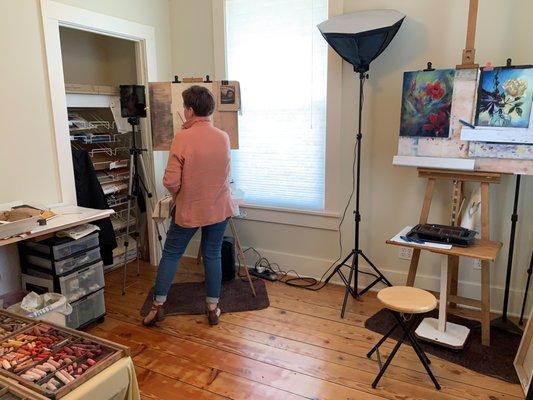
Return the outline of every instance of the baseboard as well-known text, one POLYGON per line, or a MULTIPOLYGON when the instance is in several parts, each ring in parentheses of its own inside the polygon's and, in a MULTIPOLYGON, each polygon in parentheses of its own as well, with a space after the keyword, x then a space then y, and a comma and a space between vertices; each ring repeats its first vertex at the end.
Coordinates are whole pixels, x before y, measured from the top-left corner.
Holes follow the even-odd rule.
MULTIPOLYGON (((259 248, 255 249, 271 262, 277 263, 285 270, 295 270, 299 275, 320 279, 324 273, 332 264, 334 260, 332 260, 270 250, 259 248)), ((480 300, 481 292, 481 286, 479 282, 463 281, 459 281, 458 290, 458 295, 480 300)), ((439 291, 440 285, 440 277, 436 276, 420 274, 416 276, 416 286, 428 290, 439 291)), ((403 271, 380 266, 380 271, 395 285, 402 285, 406 282, 408 267, 403 271)), ((502 313, 501 305, 503 304, 504 288, 501 286, 491 286, 491 311, 497 313, 502 313)), ((509 310, 509 315, 514 316, 519 316, 524 292, 522 291, 511 289, 510 293, 509 310)), ((186 257, 196 258, 199 245, 199 240, 192 240, 185 254, 186 257)), ((369 284, 374 278, 368 275, 361 274, 359 278, 359 286, 362 288, 369 284)), ((371 267, 362 260, 361 271, 372 272, 371 267)), ((337 284, 342 284, 341 279, 337 275, 329 282, 337 284)), ((371 290, 376 291, 383 287, 380 283, 371 290)))

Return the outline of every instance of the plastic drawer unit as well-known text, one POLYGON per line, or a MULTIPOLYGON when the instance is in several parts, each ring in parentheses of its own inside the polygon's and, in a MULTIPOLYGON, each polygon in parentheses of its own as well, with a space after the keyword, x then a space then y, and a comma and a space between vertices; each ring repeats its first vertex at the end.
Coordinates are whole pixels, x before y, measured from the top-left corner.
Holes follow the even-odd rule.
POLYGON ((77 253, 84 252, 99 246, 99 241, 98 232, 96 232, 77 240, 69 238, 60 238, 54 237, 38 242, 26 241, 22 243, 22 249, 29 250, 49 256, 55 260, 61 260, 77 253))
POLYGON ((68 327, 75 329, 85 326, 89 323, 104 317, 105 311, 104 290, 101 289, 96 292, 85 297, 71 304, 73 309, 71 314, 66 317, 66 322, 68 327))
POLYGON ((25 268, 26 273, 22 275, 22 285, 24 290, 29 291, 34 291, 40 294, 48 292, 54 292, 63 294, 69 303, 73 302, 98 290, 104 287, 104 283, 103 263, 100 261, 96 263, 80 269, 65 276, 57 276, 39 269, 29 267, 25 268))
POLYGON ((23 255, 24 265, 25 267, 29 263, 28 267, 35 266, 48 270, 57 275, 63 275, 69 272, 85 265, 95 264, 93 263, 100 261, 100 250, 98 247, 91 250, 73 255, 70 256, 61 260, 57 260, 51 259, 36 252, 28 252, 23 255))

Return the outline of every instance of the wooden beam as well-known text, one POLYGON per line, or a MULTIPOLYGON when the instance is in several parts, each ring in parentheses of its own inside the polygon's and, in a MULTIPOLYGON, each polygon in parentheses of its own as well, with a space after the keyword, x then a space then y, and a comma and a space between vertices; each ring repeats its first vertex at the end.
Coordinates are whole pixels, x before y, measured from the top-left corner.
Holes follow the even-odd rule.
POLYGON ((457 69, 471 69, 480 67, 475 62, 475 37, 477 20, 478 0, 470 0, 469 6, 468 21, 466 41, 465 48, 462 54, 462 63, 456 66, 457 69))

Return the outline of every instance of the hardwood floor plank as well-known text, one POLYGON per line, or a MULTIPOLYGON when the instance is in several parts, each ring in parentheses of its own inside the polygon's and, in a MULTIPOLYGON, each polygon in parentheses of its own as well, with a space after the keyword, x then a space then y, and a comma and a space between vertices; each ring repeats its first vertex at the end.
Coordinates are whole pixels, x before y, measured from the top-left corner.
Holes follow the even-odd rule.
MULTIPOLYGON (((265 384, 263 384, 228 373, 216 368, 201 368, 206 370, 203 374, 195 375, 194 370, 187 367, 185 372, 183 366, 184 357, 171 355, 167 353, 150 349, 147 349, 134 358, 135 364, 154 371, 171 378, 188 382, 190 380, 194 382, 193 386, 199 387, 235 400, 255 399, 260 400, 276 399, 285 400, 296 400, 309 399, 309 397, 304 397, 287 392, 265 384)), ((197 363, 192 363, 196 365, 196 369, 200 369, 197 363)), ((191 363, 187 359, 187 364, 191 363)))
MULTIPOLYGON (((267 364, 245 357, 174 337, 169 337, 166 333, 153 329, 146 329, 111 319, 103 324, 109 326, 102 328, 94 328, 93 333, 98 335, 134 348, 140 345, 145 349, 149 346, 151 350, 155 350, 175 359, 187 358, 191 363, 204 365, 213 370, 222 371, 235 376, 241 376, 258 384, 252 386, 264 391, 266 390, 260 386, 270 386, 285 392, 290 392, 297 396, 292 398, 328 399, 335 400, 350 396, 363 399, 381 399, 380 396, 359 391, 326 381, 267 364)), ((162 354, 158 360, 151 360, 152 365, 159 365, 159 368, 166 368, 166 373, 172 375, 168 362, 164 362, 165 366, 161 366, 159 360, 165 358, 162 354)), ((142 359, 143 351, 135 356, 135 360, 142 359)), ((250 399, 256 399, 252 395, 250 399)), ((270 397, 276 399, 279 397, 270 397)))
MULTIPOLYGON (((285 349, 273 348, 263 344, 228 335, 224 323, 214 329, 206 325, 202 315, 197 320, 192 321, 181 318, 167 318, 161 331, 179 338, 208 346, 215 344, 217 348, 226 352, 246 357, 252 354, 254 359, 281 368, 307 375, 338 384, 361 390, 361 383, 367 391, 377 372, 377 363, 361 356, 353 366, 340 365, 300 354, 293 354, 285 349)), ((387 378, 399 381, 396 385, 405 393, 410 393, 415 399, 419 392, 419 398, 424 398, 435 390, 425 373, 397 367, 393 364, 387 373, 387 378)), ((478 387, 472 390, 472 386, 453 381, 442 381, 443 392, 450 396, 444 398, 458 398, 477 399, 488 398, 495 393, 478 387)), ((390 393, 385 389, 380 395, 387 398, 393 398, 397 393, 390 393)), ((127 319, 126 312, 114 317, 127 319)), ((502 398, 507 396, 502 394, 502 398)))
POLYGON ((136 366, 135 368, 138 381, 140 388, 142 399, 157 400, 183 399, 206 400, 226 400, 229 398, 196 388, 193 386, 185 384, 177 380, 169 378, 165 376, 141 367, 136 366))
MULTIPOLYGON (((365 358, 367 351, 381 336, 364 328, 364 321, 382 308, 373 293, 369 293, 360 300, 350 299, 346 319, 338 318, 344 288, 329 284, 317 293, 277 283, 267 283, 271 307, 265 310, 243 313, 223 314, 220 326, 212 328, 206 325, 205 316, 175 316, 167 319, 163 328, 149 329, 139 326, 138 311, 153 284, 156 269, 143 263, 140 277, 135 276, 136 268, 128 268, 128 288, 126 296, 120 296, 122 281, 121 269, 106 275, 106 300, 109 318, 104 324, 92 328, 94 333, 131 346, 135 349, 134 363, 145 371, 152 371, 158 379, 167 379, 180 383, 185 387, 232 399, 299 399, 303 398, 332 399, 386 398, 391 399, 510 399, 523 398, 520 386, 482 375, 432 356, 432 369, 444 388, 440 393, 435 390, 410 347, 403 345, 377 389, 372 389, 370 383, 377 372, 377 362, 365 358)), ((174 281, 203 281, 202 268, 185 260, 174 281)), ((395 342, 386 341, 382 351, 386 356, 395 342)))

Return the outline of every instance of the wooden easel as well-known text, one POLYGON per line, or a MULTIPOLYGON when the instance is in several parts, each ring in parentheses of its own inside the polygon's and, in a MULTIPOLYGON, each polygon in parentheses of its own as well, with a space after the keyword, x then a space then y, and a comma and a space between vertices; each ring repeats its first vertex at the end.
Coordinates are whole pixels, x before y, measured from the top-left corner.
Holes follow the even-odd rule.
MULTIPOLYGON (((427 179, 427 183, 421 212, 419 220, 420 224, 427 223, 435 184, 436 180, 452 180, 454 184, 454 197, 462 198, 462 194, 458 196, 457 190, 461 192, 464 182, 479 182, 481 186, 481 240, 490 240, 489 227, 489 185, 500 183, 501 174, 490 172, 466 171, 462 172, 449 170, 418 168, 418 176, 427 179)), ((482 342, 487 346, 490 342, 490 262, 486 260, 481 260, 481 300, 479 301, 463 297, 457 295, 459 255, 448 255, 448 281, 449 293, 448 298, 452 306, 463 304, 480 308, 482 324, 482 342)), ((413 286, 415 281, 421 250, 414 248, 407 280, 407 286, 413 286)), ((459 213, 455 213, 455 223, 459 223, 459 213)))
MULTIPOLYGON (((240 262, 240 265, 244 267, 247 279, 248 280, 253 297, 257 297, 253 283, 249 274, 248 268, 246 264, 246 260, 244 252, 242 248, 238 234, 232 217, 229 220, 229 225, 233 236, 235 240, 235 244, 237 251, 237 256, 240 262)), ((201 246, 198 250, 197 261, 197 265, 201 264, 202 257, 201 246)))
POLYGON ((478 0, 470 0, 469 7, 467 33, 465 47, 462 54, 462 63, 456 66, 457 69, 475 69, 480 66, 474 62, 475 58, 475 38, 477 18, 478 0))

